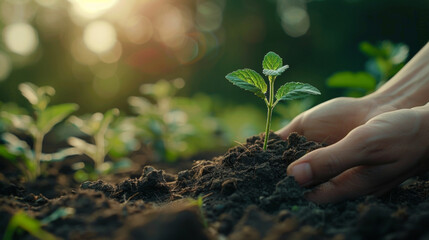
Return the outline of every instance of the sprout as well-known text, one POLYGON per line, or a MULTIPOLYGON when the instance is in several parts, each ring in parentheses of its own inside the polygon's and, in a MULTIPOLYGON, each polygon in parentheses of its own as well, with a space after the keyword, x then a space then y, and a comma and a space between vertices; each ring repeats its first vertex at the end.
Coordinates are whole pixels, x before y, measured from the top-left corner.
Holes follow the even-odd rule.
POLYGON ((264 100, 268 109, 264 143, 263 148, 265 150, 267 149, 267 145, 271 122, 272 112, 274 108, 280 101, 301 99, 310 95, 320 95, 320 91, 316 88, 309 84, 297 82, 288 82, 280 87, 274 95, 274 86, 276 78, 289 68, 289 65, 284 65, 281 57, 274 52, 270 52, 265 55, 262 65, 263 65, 263 74, 268 76, 269 88, 268 99, 266 95, 268 88, 266 83, 260 74, 253 70, 249 69, 241 69, 228 74, 226 77, 231 83, 241 88, 252 92, 257 96, 264 100), (274 102, 274 97, 277 99, 274 102))
POLYGON ((26 174, 29 180, 33 180, 42 173, 40 165, 41 161, 48 161, 61 160, 68 156, 76 154, 74 150, 68 148, 55 153, 47 154, 42 153, 43 140, 46 134, 57 124, 64 120, 70 114, 78 109, 78 105, 70 103, 48 106, 51 98, 55 93, 55 89, 49 86, 38 87, 31 83, 23 83, 19 85, 19 89, 24 97, 27 99, 33 108, 34 114, 30 115, 13 113, 13 111, 0 111, 0 117, 7 122, 17 130, 25 133, 31 136, 34 140, 34 146, 32 150, 25 141, 23 141, 11 133, 4 133, 1 139, 7 143, 0 148, 0 154, 16 165, 20 167, 22 171, 26 174), (17 161, 19 159, 22 161, 17 161))

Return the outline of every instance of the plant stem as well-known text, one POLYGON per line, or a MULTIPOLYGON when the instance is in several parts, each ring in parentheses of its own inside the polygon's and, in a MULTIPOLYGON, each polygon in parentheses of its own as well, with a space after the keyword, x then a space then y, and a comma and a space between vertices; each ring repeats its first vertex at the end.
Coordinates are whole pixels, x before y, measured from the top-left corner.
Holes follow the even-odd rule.
POLYGON ((95 136, 96 153, 96 157, 94 160, 95 164, 95 168, 96 170, 100 170, 100 168, 103 162, 104 162, 105 152, 105 148, 104 135, 99 133, 98 132, 95 136))
POLYGON ((42 152, 43 138, 44 138, 43 134, 38 133, 35 138, 34 146, 35 158, 35 176, 31 176, 35 178, 41 174, 41 169, 40 164, 42 156, 42 152))
POLYGON ((275 77, 269 76, 269 86, 270 84, 269 91, 269 100, 267 106, 268 109, 267 114, 267 119, 265 132, 265 136, 263 148, 264 152, 267 148, 267 146, 269 135, 271 123, 272 111, 274 107, 274 85, 275 77))

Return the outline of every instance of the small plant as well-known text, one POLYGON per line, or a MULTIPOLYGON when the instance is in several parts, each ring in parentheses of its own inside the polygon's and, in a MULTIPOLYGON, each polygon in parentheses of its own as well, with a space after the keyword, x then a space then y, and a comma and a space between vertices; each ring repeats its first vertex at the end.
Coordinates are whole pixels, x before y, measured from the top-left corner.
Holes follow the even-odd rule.
POLYGON ((252 92, 257 96, 264 100, 268 109, 263 148, 265 151, 267 148, 267 144, 270 130, 272 113, 273 109, 280 101, 300 99, 310 95, 320 95, 320 91, 311 85, 306 83, 294 82, 288 82, 280 87, 274 95, 274 84, 276 79, 276 78, 282 74, 290 66, 283 64, 282 58, 274 52, 270 52, 265 55, 262 63, 263 69, 263 74, 267 76, 269 84, 268 99, 266 95, 267 91, 267 85, 261 75, 255 71, 250 69, 243 69, 235 71, 227 75, 226 78, 228 80, 233 84, 241 88, 252 92), (277 99, 274 102, 274 97, 277 99))
POLYGON ((220 127, 220 125, 214 117, 210 116, 212 104, 211 99, 203 95, 197 95, 191 98, 187 97, 179 97, 175 95, 185 84, 183 79, 180 78, 169 81, 162 79, 152 84, 145 84, 141 85, 140 90, 142 96, 132 96, 127 99, 133 111, 137 115, 134 122, 137 129, 137 134, 148 150, 153 152, 156 159, 172 162, 176 161, 179 157, 188 157, 198 152, 206 150, 214 149, 223 143, 217 133, 220 127))
POLYGON ((49 86, 38 87, 31 83, 23 83, 19 85, 19 89, 24 97, 30 102, 33 111, 33 115, 19 114, 13 111, 1 111, 0 115, 6 124, 12 126, 13 130, 29 135, 33 138, 33 150, 26 142, 21 140, 16 136, 9 132, 2 134, 2 140, 6 143, 0 152, 6 158, 19 167, 25 174, 29 180, 33 180, 42 173, 41 166, 41 161, 46 161, 61 160, 66 157, 76 153, 71 149, 65 149, 56 153, 46 154, 42 153, 43 142, 45 135, 57 124, 64 120, 70 114, 78 109, 78 105, 70 103, 48 106, 51 98, 55 93, 55 89, 49 86))
POLYGON ((374 91, 381 86, 398 72, 403 67, 408 56, 409 50, 408 46, 401 43, 395 44, 389 41, 383 41, 377 45, 373 45, 367 42, 362 42, 359 47, 361 52, 368 56, 369 60, 365 64, 365 71, 353 72, 347 71, 337 72, 327 79, 327 86, 334 88, 344 88, 346 91, 346 95, 350 97, 360 97, 368 94, 374 91))
MULTIPOLYGON (((123 159, 114 164, 111 162, 105 162, 105 159, 109 152, 114 150, 115 156, 127 155, 129 152, 129 148, 134 151, 138 147, 133 138, 129 138, 128 135, 129 131, 125 130, 125 126, 120 126, 121 130, 112 128, 114 120, 119 116, 119 110, 115 108, 109 110, 103 114, 98 112, 93 114, 88 117, 82 117, 72 116, 69 118, 69 122, 76 126, 80 131, 87 135, 85 138, 90 137, 88 141, 75 137, 68 138, 68 142, 78 153, 87 155, 89 157, 94 161, 94 166, 93 168, 79 164, 74 166, 81 166, 79 170, 76 172, 75 177, 77 180, 82 181, 95 178, 100 174, 107 173, 122 167, 127 167, 129 163, 128 159, 123 159), (128 146, 127 144, 131 144, 133 146, 128 146), (84 166, 86 170, 82 170, 84 166)), ((131 126, 133 125, 124 121, 124 125, 131 126)))

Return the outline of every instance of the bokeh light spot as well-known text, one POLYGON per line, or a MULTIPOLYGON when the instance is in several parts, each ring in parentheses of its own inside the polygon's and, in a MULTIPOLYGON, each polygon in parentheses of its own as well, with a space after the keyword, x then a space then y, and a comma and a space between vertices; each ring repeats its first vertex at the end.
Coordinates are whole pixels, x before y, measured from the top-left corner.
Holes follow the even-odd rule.
POLYGON ((281 15, 282 22, 282 26, 286 33, 291 36, 294 37, 298 37, 304 35, 308 30, 310 26, 310 22, 308 14, 306 10, 300 7, 289 7, 284 9, 281 15))
POLYGON ((197 58, 199 49, 198 42, 191 38, 187 38, 185 44, 179 49, 177 49, 175 53, 178 60, 181 64, 187 64, 192 62, 193 60, 197 58))
POLYGON ((30 25, 26 23, 15 23, 8 25, 4 28, 3 33, 3 39, 5 44, 9 50, 17 54, 25 56, 29 55, 35 51, 39 43, 38 36, 36 30, 30 25))
POLYGON ((85 27, 84 32, 83 39, 85 44, 89 49, 95 53, 100 54, 104 53, 112 49, 115 45, 117 41, 117 37, 116 32, 113 26, 109 23, 105 21, 96 21, 89 24, 85 27))
POLYGON ((164 5, 156 19, 155 24, 159 38, 163 43, 172 48, 177 48, 181 47, 184 42, 185 38, 185 34, 187 30, 186 21, 180 10, 178 8, 171 5, 164 5))
POLYGON ((153 34, 153 27, 151 22, 147 17, 141 16, 133 16, 123 21, 122 27, 123 27, 125 34, 129 41, 134 43, 137 44, 142 44, 150 40, 153 34))
POLYGON ((214 31, 218 29, 221 25, 222 21, 222 9, 217 3, 210 1, 205 1, 203 2, 202 2, 197 5, 196 22, 198 28, 204 31, 214 31))

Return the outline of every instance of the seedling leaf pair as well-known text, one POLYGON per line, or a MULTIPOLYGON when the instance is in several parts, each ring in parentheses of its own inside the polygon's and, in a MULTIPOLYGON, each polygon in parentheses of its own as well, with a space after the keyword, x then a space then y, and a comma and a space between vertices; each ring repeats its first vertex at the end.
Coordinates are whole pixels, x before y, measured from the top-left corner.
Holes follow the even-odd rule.
POLYGON ((281 57, 275 53, 274 52, 270 52, 265 55, 262 65, 263 67, 263 74, 267 76, 277 76, 281 75, 284 71, 288 69, 289 68, 288 64, 283 66, 283 61, 281 57))
POLYGON ((280 56, 273 52, 269 52, 265 56, 262 63, 264 75, 268 76, 269 88, 269 93, 268 100, 265 94, 267 91, 267 85, 261 75, 250 69, 244 69, 235 71, 227 75, 226 78, 228 80, 233 84, 239 87, 252 92, 256 95, 264 100, 268 108, 267 119, 263 149, 267 150, 267 145, 271 122, 272 111, 279 101, 286 100, 294 100, 303 98, 312 95, 320 95, 320 91, 311 85, 306 83, 292 82, 287 83, 280 87, 274 95, 274 87, 275 79, 288 69, 289 65, 283 65, 283 61, 280 56), (274 96, 277 98, 274 103, 274 96))
POLYGON ((67 142, 77 151, 88 156, 94 160, 95 168, 97 171, 102 172, 102 168, 103 170, 106 165, 104 160, 110 148, 109 142, 106 136, 110 130, 109 127, 113 121, 119 114, 119 109, 113 108, 104 113, 93 113, 90 117, 85 119, 74 116, 70 117, 69 121, 83 132, 94 138, 94 144, 86 142, 87 141, 74 137, 70 137, 67 142))
POLYGON ((55 93, 55 89, 50 86, 45 86, 39 87, 31 83, 27 82, 19 85, 19 91, 20 89, 22 95, 28 100, 35 110, 43 110, 46 108, 50 101, 50 97, 54 95, 55 93))

